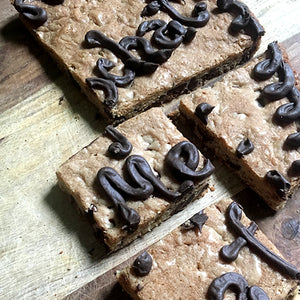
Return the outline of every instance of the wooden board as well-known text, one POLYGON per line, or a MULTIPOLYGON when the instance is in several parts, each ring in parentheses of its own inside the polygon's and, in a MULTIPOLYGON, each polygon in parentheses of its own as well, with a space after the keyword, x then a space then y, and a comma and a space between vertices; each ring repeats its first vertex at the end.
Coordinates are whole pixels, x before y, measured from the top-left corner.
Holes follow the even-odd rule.
MULTIPOLYGON (((0 0, 1 5, 0 20, 1 31, 0 42, 0 155, 1 162, 0 175, 0 195, 1 205, 0 230, 1 234, 0 243, 0 299, 45 299, 62 298, 74 291, 79 290, 70 296, 79 299, 115 299, 121 290, 114 287, 113 269, 146 247, 159 239, 202 208, 222 197, 234 195, 245 189, 244 185, 231 173, 225 168, 220 166, 214 177, 215 191, 206 194, 205 198, 192 204, 186 209, 128 247, 116 253, 108 255, 103 245, 98 241, 85 217, 78 214, 75 206, 57 186, 55 171, 60 164, 103 132, 104 124, 96 110, 85 98, 70 78, 60 72, 51 59, 37 44, 23 27, 9 1, 0 0)), ((285 41, 293 64, 300 72, 300 45, 299 1, 288 0, 284 2, 275 0, 248 0, 247 3, 257 15, 267 32, 263 40, 261 52, 271 40, 285 41)), ((286 257, 300 267, 299 256, 300 237, 299 230, 299 202, 295 198, 284 210, 273 216, 263 205, 259 219, 259 223, 268 236, 274 241, 286 257)), ((242 191, 242 199, 249 198, 259 204, 251 190, 242 191)))

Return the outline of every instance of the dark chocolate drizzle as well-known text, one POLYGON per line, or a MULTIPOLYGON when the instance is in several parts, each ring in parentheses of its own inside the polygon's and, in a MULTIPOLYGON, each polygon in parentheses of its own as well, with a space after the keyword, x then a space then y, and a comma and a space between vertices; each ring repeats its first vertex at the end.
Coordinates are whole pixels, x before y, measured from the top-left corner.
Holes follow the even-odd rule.
POLYGON ((153 173, 147 161, 142 157, 138 155, 132 155, 127 158, 125 164, 126 169, 133 185, 131 185, 124 180, 115 170, 109 167, 105 167, 100 169, 97 176, 100 184, 116 208, 119 209, 123 218, 127 223, 128 229, 132 231, 136 229, 140 220, 136 215, 138 215, 136 211, 127 207, 125 200, 125 196, 141 200, 147 199, 155 190, 167 198, 174 200, 179 197, 181 193, 169 190, 164 185, 153 173))
MULTIPOLYGON (((230 244, 228 245, 223 246, 220 251, 220 255, 223 260, 229 263, 235 260, 238 256, 239 252, 242 248, 243 247, 247 245, 247 241, 242 237, 240 236, 230 244)), ((252 222, 248 228, 248 230, 252 233, 250 234, 254 234, 258 227, 256 223, 254 222, 252 222)))
POLYGON ((189 26, 199 28, 205 26, 209 20, 210 16, 207 10, 207 6, 205 2, 200 2, 196 4, 192 12, 192 17, 187 17, 182 15, 170 4, 168 0, 152 0, 143 10, 141 14, 142 17, 147 16, 151 16, 155 14, 160 10, 167 12, 172 19, 176 20, 185 26, 189 26))
POLYGON ((202 232, 202 228, 208 219, 208 216, 202 211, 200 211, 200 212, 196 214, 190 218, 190 222, 195 226, 193 227, 197 227, 199 229, 200 233, 202 232))
POLYGON ((268 182, 275 187, 277 192, 280 196, 284 196, 291 186, 289 181, 281 174, 276 170, 271 170, 267 172, 265 176, 268 182))
POLYGON ((145 276, 150 273, 152 266, 152 258, 150 254, 146 251, 144 252, 136 258, 133 264, 133 269, 137 276, 145 276))
POLYGON ((173 20, 168 23, 161 20, 149 20, 141 23, 136 32, 138 36, 143 36, 147 32, 154 30, 155 31, 152 37, 153 42, 160 48, 169 49, 173 49, 177 47, 182 43, 187 43, 191 42, 194 37, 196 33, 196 29, 192 27, 185 28, 182 24, 177 21, 173 20))
POLYGON ((223 300, 226 290, 229 289, 236 293, 238 300, 269 300, 269 298, 265 292, 260 288, 256 286, 249 287, 247 282, 245 278, 241 275, 233 272, 229 272, 224 274, 213 280, 208 290, 208 296, 210 300, 223 300))
POLYGON ((271 57, 259 63, 254 67, 253 72, 254 77, 258 80, 266 80, 270 78, 277 72, 279 77, 279 81, 265 86, 262 92, 262 97, 263 97, 272 101, 278 100, 287 97, 291 103, 282 104, 276 111, 274 117, 277 122, 283 125, 291 123, 295 121, 300 118, 300 94, 299 90, 295 86, 295 80, 293 71, 290 66, 283 61, 283 57, 277 42, 273 42, 268 45, 267 55, 271 57))
POLYGON ((252 37, 253 39, 257 39, 259 36, 263 36, 265 32, 262 26, 258 22, 250 13, 249 9, 246 5, 239 1, 233 0, 217 0, 217 6, 221 11, 226 12, 237 14, 237 15, 231 23, 230 28, 233 32, 238 32, 243 29, 245 33, 252 37))
POLYGON ((247 138, 247 139, 240 142, 237 148, 236 153, 239 158, 240 158, 245 155, 249 154, 254 150, 254 146, 252 142, 247 138))
POLYGON ((295 84, 295 80, 293 71, 290 66, 282 61, 277 70, 278 76, 279 74, 279 79, 280 81, 265 86, 262 92, 262 96, 270 100, 278 100, 283 98, 287 96, 290 91, 291 91, 295 84))
POLYGON ((296 149, 300 147, 300 132, 295 132, 297 133, 290 134, 287 138, 285 142, 286 146, 287 146, 291 148, 296 149))
POLYGON ((115 128, 111 125, 109 125, 105 128, 105 132, 116 142, 114 142, 109 146, 108 151, 113 158, 119 159, 124 158, 129 155, 132 150, 132 145, 124 135, 122 134, 115 128))
POLYGON ((290 102, 282 105, 277 109, 275 113, 275 117, 278 122, 282 124, 289 124, 300 119, 300 94, 299 90, 295 87, 294 86, 287 96, 290 102))
POLYGON ((257 286, 251 286, 248 291, 248 295, 249 299, 254 300, 269 300, 269 298, 268 296, 263 289, 257 286))
POLYGON ((195 114, 199 117, 203 124, 207 125, 208 117, 208 116, 212 111, 214 108, 215 107, 207 103, 201 103, 196 107, 195 112, 195 114))
POLYGON ((104 103, 110 108, 116 105, 118 100, 118 91, 116 86, 115 83, 110 80, 105 79, 101 78, 88 78, 87 77, 86 82, 88 86, 94 89, 100 89, 104 91, 105 96, 104 103))
POLYGON ((125 66, 130 69, 141 75, 144 74, 150 74, 154 72, 157 68, 159 64, 152 62, 148 62, 137 58, 121 45, 113 40, 105 36, 102 32, 95 30, 91 30, 85 35, 85 39, 86 43, 89 47, 102 47, 107 49, 114 53, 117 57, 121 59, 125 66))
POLYGON ((128 85, 133 81, 135 77, 135 73, 134 71, 129 69, 130 68, 124 68, 124 75, 122 76, 118 76, 114 74, 110 74, 108 71, 114 67, 115 67, 115 64, 109 60, 104 58, 100 58, 97 62, 97 69, 100 75, 105 79, 112 81, 115 85, 120 87, 124 87, 128 85))
POLYGON ((268 45, 267 51, 267 55, 268 55, 272 58, 270 58, 258 63, 254 68, 253 72, 256 79, 261 80, 266 80, 272 77, 275 73, 279 67, 282 61, 282 55, 280 50, 277 44, 278 43, 274 41, 268 45))
POLYGON ((229 205, 227 212, 229 226, 235 231, 238 236, 240 236, 247 241, 247 246, 275 269, 283 274, 288 276, 294 279, 300 279, 300 271, 293 265, 289 263, 274 253, 265 246, 258 240, 254 237, 253 233, 240 222, 242 214, 242 209, 234 202, 229 205))
POLYGON ((24 5, 24 0, 15 0, 14 2, 14 6, 19 13, 25 18, 34 26, 38 27, 44 24, 47 20, 47 14, 46 10, 42 8, 35 5, 25 4, 24 5))
POLYGON ((174 174, 180 179, 192 179, 203 180, 212 174, 215 168, 211 163, 209 159, 205 159, 204 166, 201 170, 195 171, 198 165, 199 161, 199 154, 197 149, 195 145, 187 141, 183 141, 175 145, 168 153, 166 157, 166 163, 174 170, 174 174))
POLYGON ((142 50, 143 53, 145 57, 145 60, 148 61, 156 63, 161 64, 167 61, 170 57, 172 53, 172 50, 168 49, 163 49, 155 51, 151 45, 149 41, 142 37, 138 36, 127 36, 120 40, 119 44, 125 49, 127 50, 131 50, 133 49, 138 50, 142 50))

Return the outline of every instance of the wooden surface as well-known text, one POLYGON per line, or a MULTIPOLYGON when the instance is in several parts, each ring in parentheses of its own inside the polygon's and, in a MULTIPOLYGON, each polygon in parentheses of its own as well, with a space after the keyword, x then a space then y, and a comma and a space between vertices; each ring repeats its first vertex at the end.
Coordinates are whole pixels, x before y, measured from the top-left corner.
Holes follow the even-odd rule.
MULTIPOLYGON (((0 127, 0 199, 1 203, 0 232, 0 299, 45 299, 62 298, 73 292, 69 299, 125 299, 114 280, 114 268, 162 237, 202 208, 224 196, 234 196, 247 207, 251 217, 255 217, 262 229, 279 248, 288 260, 300 266, 300 235, 299 231, 300 217, 299 209, 300 193, 290 202, 286 208, 275 215, 264 206, 253 192, 244 189, 244 185, 224 167, 219 166, 214 177, 215 191, 207 193, 204 199, 195 202, 186 209, 128 247, 116 253, 108 255, 103 245, 98 241, 85 217, 78 214, 76 207, 57 186, 55 172, 58 166, 70 156, 89 143, 102 132, 105 125, 94 107, 88 103, 72 80, 60 72, 51 59, 40 47, 23 27, 9 1, 0 0, 1 5, 0 18, 0 127)), ((260 52, 273 40, 285 41, 293 66, 300 72, 300 24, 299 20, 300 6, 299 0, 247 0, 246 2, 256 14, 266 30, 260 52)))

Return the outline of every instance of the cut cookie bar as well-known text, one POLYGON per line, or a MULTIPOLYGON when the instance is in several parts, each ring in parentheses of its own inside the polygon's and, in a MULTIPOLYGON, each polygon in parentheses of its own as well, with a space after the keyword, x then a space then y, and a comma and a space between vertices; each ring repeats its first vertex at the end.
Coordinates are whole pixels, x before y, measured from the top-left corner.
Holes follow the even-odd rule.
POLYGON ((300 165, 300 156, 299 152, 300 140, 296 122, 300 116, 300 95, 293 71, 289 65, 285 62, 278 44, 274 42, 269 45, 268 50, 264 55, 251 61, 244 66, 227 74, 212 87, 197 90, 189 95, 183 97, 180 106, 180 112, 185 119, 194 121, 196 135, 200 132, 208 138, 207 145, 213 149, 217 155, 235 169, 244 181, 260 195, 270 207, 276 210, 282 207, 299 185, 300 165))
POLYGON ((180 210, 208 187, 207 179, 214 170, 212 164, 201 155, 193 144, 187 141, 164 114, 160 108, 153 108, 127 121, 117 127, 107 126, 107 136, 100 137, 72 157, 61 166, 57 172, 58 181, 61 187, 74 197, 82 211, 92 214, 96 225, 103 233, 105 242, 111 250, 115 250, 131 242, 137 237, 150 230, 171 215, 180 210))
POLYGON ((288 295, 297 294, 297 282, 300 278, 300 271, 294 266, 282 259, 277 249, 257 227, 255 223, 250 221, 243 213, 238 204, 227 199, 211 206, 193 217, 186 223, 176 229, 139 256, 132 265, 123 270, 117 272, 117 277, 123 288, 130 294, 133 299, 145 300, 156 299, 209 299, 213 300, 232 299, 280 300, 287 299, 288 295))
POLYGON ((192 0, 179 1, 157 0, 152 1, 136 0, 121 1, 117 0, 97 0, 93 1, 75 0, 40 1, 36 0, 13 0, 13 4, 20 13, 20 18, 37 39, 74 78, 88 97, 106 117, 117 119, 129 118, 157 103, 169 100, 182 93, 196 87, 208 79, 225 72, 251 57, 258 47, 263 29, 249 11, 245 5, 238 1, 221 1, 211 0, 203 2, 196 2, 192 0))

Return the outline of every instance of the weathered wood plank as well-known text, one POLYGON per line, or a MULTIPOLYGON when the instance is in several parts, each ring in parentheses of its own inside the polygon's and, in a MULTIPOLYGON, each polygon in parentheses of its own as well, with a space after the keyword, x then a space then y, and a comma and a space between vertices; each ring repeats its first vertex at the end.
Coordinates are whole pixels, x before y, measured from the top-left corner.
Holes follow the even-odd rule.
MULTIPOLYGON (((157 240, 211 201, 237 193, 244 187, 233 175, 229 176, 225 169, 218 169, 214 193, 208 193, 204 201, 197 202, 179 215, 169 220, 150 234, 117 253, 107 256, 104 247, 98 242, 85 218, 77 214, 76 209, 57 186, 55 172, 58 166, 70 156, 89 143, 102 132, 105 125, 92 105, 87 102, 85 98, 69 78, 60 72, 50 59, 23 28, 14 9, 7 0, 0 0, 1 5, 0 18, 0 114, 0 158, 1 162, 0 175, 0 193, 1 207, 0 230, 1 234, 0 243, 1 258, 0 263, 0 296, 6 299, 36 298, 41 299, 60 298, 93 280, 157 240)), ((289 0, 284 3, 272 0, 248 0, 247 2, 257 15, 268 32, 263 40, 263 46, 275 39, 281 41, 300 31, 298 19, 299 5, 297 1, 289 0)), ((270 222, 265 228, 270 228, 274 223, 270 222)), ((107 285, 107 279, 102 279, 103 285, 107 285)), ((292 42, 291 50, 296 45, 292 42)))

